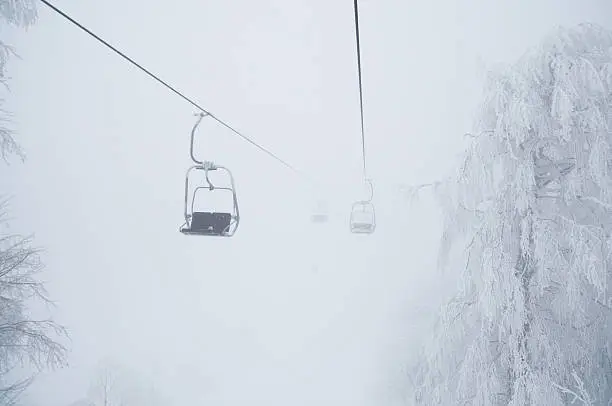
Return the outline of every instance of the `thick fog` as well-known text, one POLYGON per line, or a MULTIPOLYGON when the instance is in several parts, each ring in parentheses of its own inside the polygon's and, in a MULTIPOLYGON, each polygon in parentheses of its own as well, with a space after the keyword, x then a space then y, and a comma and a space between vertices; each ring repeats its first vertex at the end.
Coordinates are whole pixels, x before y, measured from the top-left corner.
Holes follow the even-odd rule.
POLYGON ((84 397, 100 363, 110 359, 153 383, 171 405, 401 405, 407 366, 423 340, 445 287, 452 288, 452 277, 435 270, 439 220, 435 200, 427 193, 412 206, 402 196, 402 187, 437 180, 452 172, 466 132, 470 130, 486 70, 514 60, 557 25, 589 21, 612 26, 612 5, 604 0, 437 1, 361 0, 360 17, 368 175, 374 180, 378 227, 372 236, 350 234, 348 220, 351 202, 368 196, 361 182, 361 147, 353 11, 351 2, 319 0, 104 1, 57 0, 58 6, 220 118, 299 169, 296 174, 206 117, 198 133, 198 154, 230 168, 235 176, 242 219, 236 235, 231 239, 187 237, 177 231, 183 220, 184 175, 189 165, 189 135, 197 110, 40 4, 38 22, 30 30, 11 32, 10 40, 21 57, 10 62, 11 94, 8 103, 28 161, 3 168, 2 187, 13 196, 10 207, 14 231, 36 234, 36 244, 45 247, 46 284, 57 305, 52 314, 71 331, 69 368, 40 375, 28 396, 32 405, 65 406, 84 397), (331 215, 329 224, 312 224, 309 218, 318 198, 328 199, 331 215))

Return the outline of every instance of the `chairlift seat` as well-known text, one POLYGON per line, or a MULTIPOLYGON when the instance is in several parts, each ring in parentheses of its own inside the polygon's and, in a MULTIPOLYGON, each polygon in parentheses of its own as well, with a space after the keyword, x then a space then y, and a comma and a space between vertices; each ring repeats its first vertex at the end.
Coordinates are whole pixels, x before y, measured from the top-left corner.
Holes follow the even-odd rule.
POLYGON ((366 223, 356 222, 351 224, 351 228, 353 232, 360 233, 369 233, 373 232, 375 226, 371 223, 366 223))
POLYGON ((190 227, 182 230, 181 231, 186 234, 209 235, 223 235, 228 231, 231 223, 232 217, 231 213, 211 212, 193 212, 190 227))
POLYGON ((328 216, 325 214, 315 214, 311 216, 311 220, 316 223, 323 223, 328 221, 328 216))

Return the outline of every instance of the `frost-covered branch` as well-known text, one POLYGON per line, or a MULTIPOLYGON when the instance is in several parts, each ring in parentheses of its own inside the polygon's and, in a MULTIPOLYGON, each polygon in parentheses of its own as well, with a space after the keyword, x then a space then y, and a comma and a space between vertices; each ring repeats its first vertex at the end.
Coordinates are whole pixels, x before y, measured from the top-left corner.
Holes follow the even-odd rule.
POLYGON ((0 405, 7 406, 13 406, 18 404, 19 398, 25 391, 29 387, 32 382, 32 378, 28 378, 21 380, 0 388, 0 405))
MULTIPOLYGON (((0 19, 12 25, 26 28, 33 24, 37 17, 37 12, 34 0, 0 0, 0 19)), ((25 154, 14 138, 15 130, 10 127, 11 119, 10 113, 1 107, 4 105, 4 98, 0 94, 0 155, 6 163, 10 155, 15 155, 24 161, 25 154)), ((0 85, 5 92, 9 91, 7 73, 7 65, 10 58, 18 56, 14 48, 0 39, 0 85)))
POLYGON ((588 406, 592 406, 595 404, 588 393, 585 387, 583 381, 579 377, 575 371, 572 371, 572 376, 575 381, 577 386, 575 391, 557 384, 553 383, 554 387, 560 390, 562 394, 567 394, 571 396, 570 404, 574 404, 576 401, 580 401, 584 405, 588 406))
POLYGON ((0 17, 10 24, 26 28, 34 24, 37 18, 37 11, 34 0, 0 0, 0 17))

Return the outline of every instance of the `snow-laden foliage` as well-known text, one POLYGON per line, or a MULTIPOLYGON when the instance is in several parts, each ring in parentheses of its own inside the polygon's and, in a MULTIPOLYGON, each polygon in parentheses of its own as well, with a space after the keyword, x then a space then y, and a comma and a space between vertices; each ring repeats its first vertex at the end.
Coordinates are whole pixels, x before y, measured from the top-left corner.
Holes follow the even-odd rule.
POLYGON ((0 17, 8 23, 17 26, 26 28, 32 25, 36 21, 37 15, 37 11, 35 5, 35 0, 0 0, 0 17))
POLYGON ((11 121, 9 112, 3 108, 5 95, 8 91, 7 64, 10 58, 16 55, 15 49, 1 39, 3 31, 8 25, 27 28, 36 22, 37 14, 34 0, 0 0, 0 155, 6 162, 9 155, 16 155, 23 160, 25 157, 22 150, 13 137, 14 131, 10 126, 11 121))
POLYGON ((476 131, 456 177, 436 188, 443 200, 446 215, 440 262, 447 272, 459 274, 458 294, 443 307, 434 339, 425 350, 417 374, 414 403, 428 405, 557 405, 574 404, 607 405, 612 396, 611 296, 609 290, 612 247, 612 144, 610 99, 612 95, 612 33, 594 25, 582 24, 573 28, 560 28, 515 64, 489 77, 476 131))
POLYGON ((1 35, 4 29, 9 25, 19 27, 27 28, 36 22, 37 15, 37 11, 33 0, 0 0, 0 82, 6 86, 6 65, 11 56, 15 56, 15 50, 3 40, 1 35))

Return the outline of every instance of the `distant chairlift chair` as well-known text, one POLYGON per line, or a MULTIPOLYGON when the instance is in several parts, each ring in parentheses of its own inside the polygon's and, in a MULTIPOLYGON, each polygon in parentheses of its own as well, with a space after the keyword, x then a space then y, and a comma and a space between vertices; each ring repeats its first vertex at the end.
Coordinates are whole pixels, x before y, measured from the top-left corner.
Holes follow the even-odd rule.
POLYGON ((353 202, 350 219, 350 229, 352 233, 363 234, 371 234, 375 231, 376 225, 374 205, 369 201, 359 201, 354 203, 353 202))
POLYGON ((370 234, 374 233, 376 226, 375 209, 372 201, 374 192, 372 183, 370 180, 366 180, 370 187, 370 198, 367 200, 358 201, 353 203, 350 216, 350 232, 358 234, 370 234))
POLYGON ((326 202, 322 201, 319 201, 316 207, 314 212, 311 216, 311 221, 314 223, 327 223, 329 218, 328 213, 327 206, 326 202))

